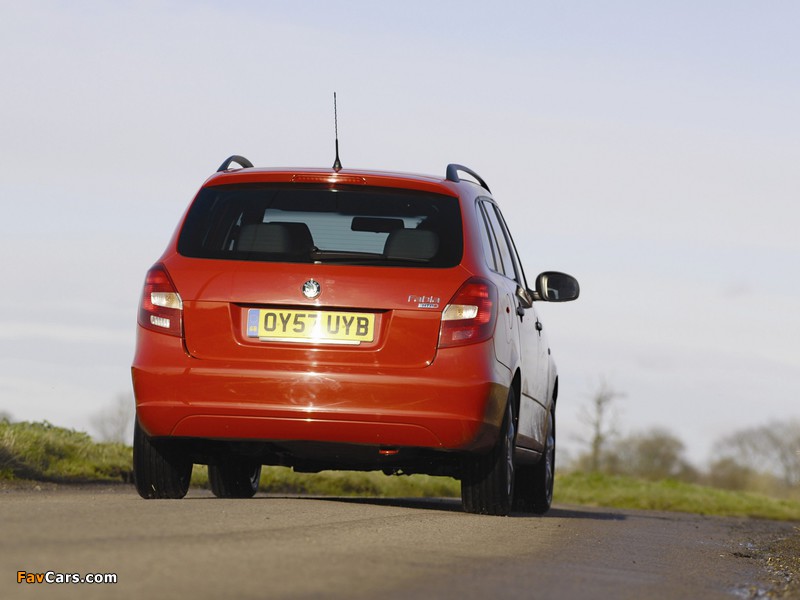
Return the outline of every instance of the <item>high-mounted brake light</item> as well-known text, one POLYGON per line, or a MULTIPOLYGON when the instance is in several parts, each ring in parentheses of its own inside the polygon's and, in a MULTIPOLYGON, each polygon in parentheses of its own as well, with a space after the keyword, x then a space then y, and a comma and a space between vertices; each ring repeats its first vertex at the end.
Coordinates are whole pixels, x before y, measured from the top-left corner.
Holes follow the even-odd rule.
POLYGON ((361 176, 347 175, 341 175, 335 173, 333 174, 299 174, 293 175, 291 181, 294 183, 318 183, 337 184, 360 185, 366 185, 367 179, 361 176))
POLYGON ((163 266, 155 265, 147 273, 139 309, 138 324, 146 329, 179 337, 182 337, 182 300, 163 266))
POLYGON ((466 281, 444 309, 442 316, 439 339, 439 348, 453 347, 481 342, 490 338, 494 331, 496 321, 497 293, 496 287, 489 281, 476 277, 466 281))

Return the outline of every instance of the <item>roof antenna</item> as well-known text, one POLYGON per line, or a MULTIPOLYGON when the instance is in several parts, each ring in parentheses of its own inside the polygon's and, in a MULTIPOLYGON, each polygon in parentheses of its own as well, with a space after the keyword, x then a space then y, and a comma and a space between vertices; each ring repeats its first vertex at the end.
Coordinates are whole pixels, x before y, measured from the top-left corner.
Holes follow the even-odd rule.
POLYGON ((338 122, 337 107, 336 92, 334 92, 334 106, 335 128, 335 142, 336 154, 334 163, 332 168, 337 172, 342 169, 342 165, 339 156, 338 129, 338 122))

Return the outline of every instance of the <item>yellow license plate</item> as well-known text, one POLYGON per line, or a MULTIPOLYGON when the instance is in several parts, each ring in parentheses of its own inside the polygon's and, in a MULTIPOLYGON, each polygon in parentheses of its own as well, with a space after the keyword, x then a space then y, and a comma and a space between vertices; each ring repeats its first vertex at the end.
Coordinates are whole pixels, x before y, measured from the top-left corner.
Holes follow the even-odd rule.
POLYGON ((328 311, 316 311, 269 309, 248 309, 247 337, 268 341, 279 341, 302 342, 314 341, 343 344, 359 344, 363 342, 372 342, 374 338, 375 314, 328 311))

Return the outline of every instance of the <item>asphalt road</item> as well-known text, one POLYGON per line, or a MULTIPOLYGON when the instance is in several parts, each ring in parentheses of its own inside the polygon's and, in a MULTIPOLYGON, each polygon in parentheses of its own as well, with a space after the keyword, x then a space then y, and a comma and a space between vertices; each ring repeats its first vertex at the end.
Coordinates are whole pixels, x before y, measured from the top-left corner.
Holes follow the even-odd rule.
POLYGON ((97 486, 77 488, 63 486, 55 489, 0 491, 0 598, 234 598, 637 598, 748 598, 754 585, 765 579, 763 563, 751 557, 750 543, 789 534, 791 524, 661 513, 558 506, 545 516, 521 515, 505 518, 464 514, 456 500, 388 500, 259 496, 250 500, 221 500, 195 489, 183 500, 144 501, 129 486, 97 486), (19 571, 35 578, 36 574, 115 573, 116 584, 65 583, 61 584, 17 583, 19 571))

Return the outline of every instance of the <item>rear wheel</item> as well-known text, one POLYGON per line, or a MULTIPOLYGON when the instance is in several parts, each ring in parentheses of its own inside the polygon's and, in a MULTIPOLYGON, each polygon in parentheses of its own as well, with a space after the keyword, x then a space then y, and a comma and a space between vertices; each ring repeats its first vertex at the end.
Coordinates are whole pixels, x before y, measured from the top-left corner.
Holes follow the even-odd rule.
POLYGON ((136 421, 134 428, 133 463, 134 467, 134 477, 137 491, 142 498, 149 499, 176 499, 183 498, 188 490, 193 465, 190 459, 183 454, 179 445, 175 440, 163 439, 151 439, 136 421))
POLYGON ((239 461, 230 459, 218 464, 208 466, 208 476, 211 489, 215 496, 222 498, 252 498, 258 490, 262 466, 261 464, 248 461, 239 461))
POLYGON ((514 491, 515 467, 514 463, 515 419, 514 407, 515 399, 514 390, 510 389, 500 436, 494 448, 488 454, 466 458, 462 466, 462 476, 461 487, 463 508, 466 512, 504 516, 510 514, 514 491))
POLYGON ((518 468, 514 500, 514 509, 539 514, 545 514, 551 507, 553 495, 555 468, 555 456, 556 434, 554 414, 551 409, 548 419, 548 427, 543 454, 538 463, 518 468))

